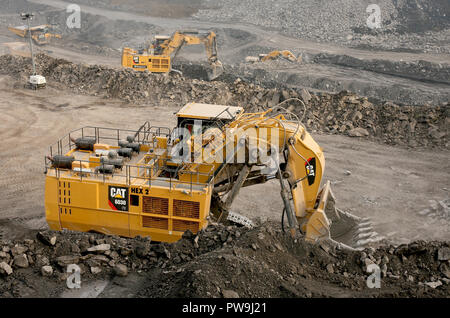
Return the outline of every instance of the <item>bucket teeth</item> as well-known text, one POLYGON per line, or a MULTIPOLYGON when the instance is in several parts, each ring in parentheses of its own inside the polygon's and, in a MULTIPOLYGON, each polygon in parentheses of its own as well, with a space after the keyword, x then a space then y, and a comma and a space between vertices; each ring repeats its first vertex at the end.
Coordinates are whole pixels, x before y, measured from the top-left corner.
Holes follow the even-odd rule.
POLYGON ((378 243, 384 239, 384 237, 380 236, 377 234, 375 234, 375 236, 364 240, 360 240, 356 241, 355 246, 357 248, 362 248, 370 244, 378 243))
MULTIPOLYGON (((381 236, 373 229, 373 223, 370 218, 361 218, 339 209, 334 209, 337 217, 332 220, 332 224, 331 239, 353 248, 360 249, 364 248, 366 245, 378 243, 385 238, 381 236)), ((335 215, 332 213, 327 213, 327 215, 335 215)))
POLYGON ((362 222, 358 224, 358 227, 361 228, 368 227, 372 227, 372 223, 369 221, 364 221, 366 222, 362 222))
POLYGON ((357 240, 365 239, 373 237, 377 235, 376 232, 373 231, 369 232, 356 234, 354 238, 357 240))

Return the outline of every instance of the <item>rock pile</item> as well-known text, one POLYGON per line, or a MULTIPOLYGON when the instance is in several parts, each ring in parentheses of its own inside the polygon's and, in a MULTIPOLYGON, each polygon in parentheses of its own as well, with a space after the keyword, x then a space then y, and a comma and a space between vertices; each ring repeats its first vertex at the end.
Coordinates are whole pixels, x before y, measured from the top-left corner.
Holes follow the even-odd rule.
POLYGON ((140 272, 158 268, 164 269, 169 264, 177 265, 191 260, 200 255, 223 246, 231 245, 246 230, 230 226, 217 225, 208 227, 196 235, 186 232, 181 240, 174 244, 160 243, 152 243, 150 237, 138 237, 131 239, 112 236, 65 231, 61 232, 46 231, 38 232, 35 239, 26 239, 22 241, 0 241, 0 281, 4 279, 4 284, 0 284, 0 295, 7 296, 17 296, 8 294, 9 289, 16 279, 24 276, 31 280, 39 280, 44 278, 63 283, 69 275, 67 271, 68 266, 72 264, 78 265, 84 280, 96 279, 114 276, 126 277, 129 271, 140 272), (28 275, 24 275, 22 270, 28 270, 28 275))
POLYGON ((330 64, 361 69, 378 73, 405 77, 421 81, 429 81, 439 83, 450 84, 450 64, 437 64, 422 60, 410 62, 381 60, 375 59, 368 61, 344 55, 337 55, 325 53, 321 53, 314 56, 313 60, 315 63, 330 64))
POLYGON ((417 242, 406 245, 381 247, 377 249, 371 248, 360 251, 339 250, 324 243, 315 245, 304 242, 301 238, 295 240, 272 224, 265 224, 245 233, 234 245, 224 247, 202 255, 180 266, 171 266, 156 279, 149 280, 147 286, 138 293, 142 297, 226 297, 231 294, 238 297, 340 297, 344 294, 350 297, 431 297, 438 295, 447 296, 449 291, 448 253, 449 243, 435 242, 429 243, 417 242), (367 268, 371 264, 375 264, 381 280, 381 288, 369 288, 367 282, 370 275, 367 268))
MULTIPOLYGON (((53 58, 40 54, 37 58, 39 72, 44 75, 49 83, 55 83, 62 88, 68 88, 79 93, 99 95, 109 98, 119 98, 129 102, 153 104, 175 103, 181 106, 190 101, 242 106, 248 111, 262 111, 290 98, 299 98, 306 104, 306 114, 302 104, 291 102, 285 106, 302 117, 306 127, 314 132, 323 132, 341 134, 357 137, 364 137, 392 144, 399 144, 411 146, 429 146, 448 147, 449 103, 438 106, 400 106, 389 102, 374 104, 367 99, 346 91, 337 94, 319 93, 315 94, 306 90, 280 85, 275 88, 268 88, 241 80, 208 82, 200 80, 185 78, 177 74, 153 74, 146 72, 136 72, 130 69, 116 69, 95 65, 91 66, 74 64, 65 60, 53 58)), ((5 55, 0 57, 0 74, 6 74, 25 79, 30 70, 27 58, 5 55)))
POLYGON ((35 296, 58 296, 66 288, 65 283, 69 274, 66 269, 71 264, 78 264, 84 284, 101 279, 108 280, 118 277, 125 279, 132 273, 140 273, 141 280, 134 289, 135 296, 146 297, 340 297, 344 294, 351 297, 448 297, 450 277, 450 246, 448 242, 418 242, 396 246, 386 246, 358 251, 343 250, 325 242, 314 244, 306 243, 299 234, 294 240, 288 233, 283 233, 278 224, 269 221, 250 230, 235 226, 211 225, 197 234, 187 231, 179 241, 171 244, 151 242, 150 238, 137 237, 133 239, 89 233, 44 231, 37 234, 36 238, 17 241, 0 241, 0 296, 6 297, 35 296), (382 288, 369 288, 367 282, 374 268, 378 271, 382 288))
POLYGON ((442 45, 448 35, 450 7, 447 0, 383 0, 376 3, 380 7, 381 29, 370 29, 367 25, 367 21, 373 10, 366 12, 368 7, 374 1, 364 0, 346 0, 317 2, 313 0, 304 0, 300 2, 295 0, 285 0, 277 1, 276 5, 270 0, 251 1, 247 0, 211 0, 212 9, 201 10, 193 16, 201 20, 227 22, 244 21, 248 23, 275 29, 294 37, 304 38, 320 42, 333 42, 337 44, 359 47, 373 47, 386 50, 419 50, 436 53, 449 53, 450 49, 449 45, 442 45))

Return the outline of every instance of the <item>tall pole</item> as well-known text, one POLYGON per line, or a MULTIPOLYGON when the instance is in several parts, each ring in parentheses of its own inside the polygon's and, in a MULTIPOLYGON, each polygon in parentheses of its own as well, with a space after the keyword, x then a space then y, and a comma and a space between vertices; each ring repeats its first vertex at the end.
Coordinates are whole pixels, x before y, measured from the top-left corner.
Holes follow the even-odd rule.
POLYGON ((21 13, 22 19, 26 19, 27 20, 28 28, 29 39, 30 45, 31 57, 32 61, 33 75, 36 75, 36 69, 35 65, 33 48, 31 30, 30 25, 30 21, 32 18, 33 14, 31 13, 25 13, 27 14, 21 13))

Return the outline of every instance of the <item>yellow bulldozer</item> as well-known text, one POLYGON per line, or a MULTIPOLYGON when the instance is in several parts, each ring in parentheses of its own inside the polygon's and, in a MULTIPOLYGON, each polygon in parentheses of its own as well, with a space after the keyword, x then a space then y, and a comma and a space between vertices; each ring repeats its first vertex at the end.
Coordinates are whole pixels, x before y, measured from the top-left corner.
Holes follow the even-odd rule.
POLYGON ((236 223, 248 227, 255 225, 250 219, 232 211, 231 206, 241 188, 263 183, 273 179, 278 179, 283 206, 281 210, 283 229, 285 221, 291 234, 302 232, 307 240, 315 242, 323 240, 351 248, 359 247, 380 239, 366 220, 336 209, 329 182, 322 183, 325 166, 325 159, 322 149, 307 131, 298 118, 280 105, 262 112, 245 114, 243 107, 194 103, 187 103, 177 114, 177 124, 174 129, 152 126, 147 121, 136 130, 95 127, 86 127, 73 131, 51 146, 45 160, 46 185, 45 190, 45 203, 46 219, 50 228, 54 230, 66 229, 86 232, 91 231, 128 237, 149 236, 156 241, 172 242, 179 240, 186 230, 196 233, 207 226, 208 222, 236 223))
POLYGON ((197 31, 176 31, 172 36, 156 35, 153 40, 151 45, 147 49, 141 50, 136 50, 126 47, 123 48, 122 55, 122 66, 137 70, 161 73, 166 73, 172 70, 172 63, 179 52, 184 45, 194 45, 203 44, 205 47, 210 68, 208 72, 208 79, 212 80, 223 74, 223 68, 222 64, 218 59, 216 36, 215 32, 201 33, 197 31))
MULTIPOLYGON (((50 43, 52 38, 56 38, 61 39, 61 34, 51 33, 52 26, 47 24, 46 24, 42 25, 35 26, 30 28, 31 36, 34 43, 38 45, 45 45, 50 43)), ((24 25, 20 26, 11 26, 7 29, 12 32, 21 37, 26 38, 28 37, 28 27, 24 25)))

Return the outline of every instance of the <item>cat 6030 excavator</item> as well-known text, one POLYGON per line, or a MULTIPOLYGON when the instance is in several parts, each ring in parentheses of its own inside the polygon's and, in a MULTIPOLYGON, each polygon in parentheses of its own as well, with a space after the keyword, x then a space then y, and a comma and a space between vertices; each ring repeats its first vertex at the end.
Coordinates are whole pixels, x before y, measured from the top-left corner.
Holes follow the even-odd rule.
MULTIPOLYGON (((257 113, 244 113, 243 107, 190 103, 177 112, 177 125, 174 129, 152 126, 146 121, 137 131, 96 127, 85 127, 71 132, 51 147, 45 159, 46 177, 45 200, 46 219, 51 229, 60 230, 92 231, 129 237, 149 236, 156 241, 172 242, 178 240, 187 229, 196 234, 210 222, 236 223, 249 227, 254 226, 251 220, 230 210, 231 206, 241 188, 278 179, 283 205, 280 209, 283 225, 286 219, 289 231, 293 234, 302 232, 307 240, 316 242, 324 240, 352 248, 361 246, 380 239, 365 220, 335 208, 329 181, 321 185, 326 161, 322 149, 306 130, 297 116, 284 109, 282 105, 257 113)), ((262 194, 255 193, 255 200, 262 194)))
POLYGON ((122 66, 132 68, 138 70, 147 70, 151 72, 157 72, 164 73, 172 70, 171 65, 181 48, 185 45, 194 45, 203 44, 205 47, 210 68, 208 72, 208 79, 212 80, 223 74, 223 68, 222 63, 218 60, 216 36, 215 32, 201 33, 197 31, 176 31, 171 37, 159 35, 155 36, 149 48, 145 50, 138 51, 127 47, 123 48, 122 57, 122 66))

